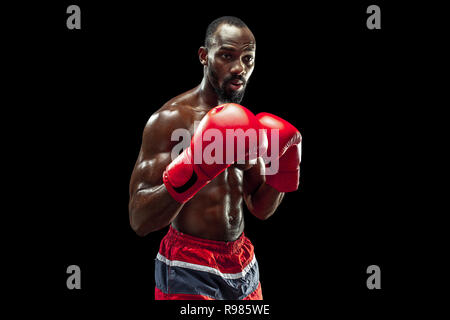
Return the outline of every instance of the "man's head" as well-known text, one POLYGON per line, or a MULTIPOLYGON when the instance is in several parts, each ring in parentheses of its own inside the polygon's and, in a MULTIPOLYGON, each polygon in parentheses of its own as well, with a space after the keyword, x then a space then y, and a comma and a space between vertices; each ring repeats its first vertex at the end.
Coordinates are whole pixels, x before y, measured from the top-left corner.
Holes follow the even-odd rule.
POLYGON ((199 58, 204 67, 204 76, 209 83, 214 89, 220 101, 225 102, 229 102, 240 103, 243 97, 247 83, 253 71, 256 46, 256 42, 252 33, 243 21, 235 17, 225 16, 215 20, 208 26, 205 39, 205 45, 199 49, 199 58))

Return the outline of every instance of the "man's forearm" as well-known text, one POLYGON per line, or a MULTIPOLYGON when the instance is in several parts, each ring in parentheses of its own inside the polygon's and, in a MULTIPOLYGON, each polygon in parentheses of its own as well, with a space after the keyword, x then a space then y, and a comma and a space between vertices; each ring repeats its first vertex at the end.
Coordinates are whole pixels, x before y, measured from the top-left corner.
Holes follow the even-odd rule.
POLYGON ((160 186, 144 189, 137 191, 131 200, 129 206, 129 212, 130 224, 133 229, 138 235, 143 236, 151 232, 156 231, 170 224, 180 211, 183 206, 184 205, 174 200, 167 191, 163 183, 160 186))
POLYGON ((284 197, 284 193, 278 191, 272 187, 264 183, 262 183, 258 188, 251 196, 250 202, 249 209, 252 214, 260 219, 264 220, 270 217, 274 213, 284 197))

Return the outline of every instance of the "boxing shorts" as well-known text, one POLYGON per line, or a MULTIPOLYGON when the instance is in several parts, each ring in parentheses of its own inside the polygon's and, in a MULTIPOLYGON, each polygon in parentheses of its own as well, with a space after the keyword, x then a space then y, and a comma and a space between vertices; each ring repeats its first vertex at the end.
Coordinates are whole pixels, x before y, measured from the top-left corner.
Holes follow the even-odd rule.
POLYGON ((182 233, 170 227, 168 232, 161 242, 159 251, 155 260, 155 300, 262 300, 262 292, 259 280, 259 273, 258 264, 254 254, 254 247, 248 238, 243 233, 237 240, 230 242, 218 241, 203 239, 182 233))

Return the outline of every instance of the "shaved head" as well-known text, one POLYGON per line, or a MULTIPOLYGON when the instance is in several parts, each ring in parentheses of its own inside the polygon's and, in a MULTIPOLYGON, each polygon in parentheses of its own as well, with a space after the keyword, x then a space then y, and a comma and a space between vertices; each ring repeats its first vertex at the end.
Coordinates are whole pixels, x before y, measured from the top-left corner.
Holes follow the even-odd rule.
POLYGON ((206 48, 210 48, 215 42, 215 38, 214 36, 218 28, 223 24, 225 24, 233 26, 240 28, 248 28, 246 24, 240 19, 236 17, 232 16, 223 16, 211 22, 208 26, 206 31, 205 40, 205 46, 206 48))

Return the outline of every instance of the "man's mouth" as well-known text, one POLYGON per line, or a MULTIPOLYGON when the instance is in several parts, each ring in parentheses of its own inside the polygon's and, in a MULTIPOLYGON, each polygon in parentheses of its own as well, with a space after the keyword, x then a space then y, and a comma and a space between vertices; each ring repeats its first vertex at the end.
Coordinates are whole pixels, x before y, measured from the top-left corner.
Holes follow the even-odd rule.
POLYGON ((235 79, 237 80, 232 80, 229 82, 229 86, 230 86, 232 90, 238 90, 243 86, 244 82, 241 80, 239 80, 235 79))

